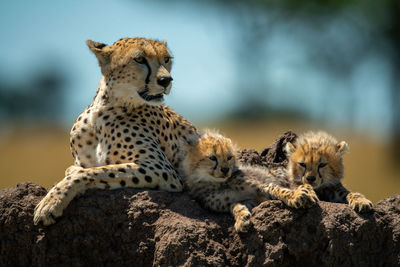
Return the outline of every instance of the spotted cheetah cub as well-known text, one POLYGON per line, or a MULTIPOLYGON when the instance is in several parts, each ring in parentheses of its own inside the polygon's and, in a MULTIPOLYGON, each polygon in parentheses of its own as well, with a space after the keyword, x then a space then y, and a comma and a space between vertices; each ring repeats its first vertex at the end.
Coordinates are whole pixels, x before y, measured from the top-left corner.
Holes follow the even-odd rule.
POLYGON ((343 156, 348 149, 348 144, 344 141, 339 142, 332 136, 324 132, 312 133, 314 132, 308 132, 298 137, 298 138, 293 144, 289 142, 285 148, 289 161, 287 170, 292 183, 297 185, 308 184, 313 187, 319 199, 331 202, 348 203, 351 208, 358 212, 365 212, 372 209, 372 203, 361 194, 356 192, 351 192, 344 187, 341 182, 344 172, 343 156))
POLYGON ((219 134, 211 131, 207 131, 196 139, 187 139, 181 141, 182 160, 180 166, 180 172, 184 178, 186 186, 193 197, 201 203, 205 208, 218 212, 231 212, 235 220, 235 230, 239 232, 246 232, 250 224, 250 212, 248 207, 254 206, 267 199, 279 199, 289 206, 296 208, 304 208, 312 206, 318 199, 310 185, 304 184, 293 190, 288 188, 289 182, 284 168, 270 170, 258 167, 240 164, 236 162, 236 150, 230 139, 226 138, 219 134))

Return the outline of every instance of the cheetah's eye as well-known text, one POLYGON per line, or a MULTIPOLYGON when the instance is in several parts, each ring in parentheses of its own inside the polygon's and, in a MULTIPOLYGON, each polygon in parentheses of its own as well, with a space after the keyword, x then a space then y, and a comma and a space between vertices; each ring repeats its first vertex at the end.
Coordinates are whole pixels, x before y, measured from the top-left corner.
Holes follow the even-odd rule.
POLYGON ((320 163, 318 167, 318 168, 322 168, 326 166, 328 164, 326 163, 320 163))
POLYGON ((170 61, 170 57, 165 57, 164 59, 165 63, 168 63, 170 61))
POLYGON ((140 64, 146 63, 145 62, 145 58, 141 56, 134 58, 135 62, 139 63, 140 64))
POLYGON ((234 157, 232 156, 228 156, 227 159, 228 161, 232 159, 234 157))
POLYGON ((217 158, 215 156, 211 156, 208 158, 212 161, 217 161, 217 158))
POLYGON ((306 164, 304 163, 299 163, 300 166, 304 168, 306 168, 306 164))

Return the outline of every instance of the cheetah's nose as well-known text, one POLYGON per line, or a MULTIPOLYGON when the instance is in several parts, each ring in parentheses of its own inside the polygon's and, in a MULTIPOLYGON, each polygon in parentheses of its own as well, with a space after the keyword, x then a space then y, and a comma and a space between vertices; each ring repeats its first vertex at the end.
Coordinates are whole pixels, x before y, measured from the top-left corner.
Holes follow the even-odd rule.
POLYGON ((161 86, 165 88, 166 87, 168 86, 173 79, 172 77, 168 76, 161 76, 163 77, 159 77, 157 80, 157 83, 161 86))
POLYGON ((307 176, 306 178, 308 182, 314 182, 316 180, 315 176, 307 176))
POLYGON ((229 173, 229 168, 221 168, 221 172, 225 175, 227 175, 228 171, 229 173))

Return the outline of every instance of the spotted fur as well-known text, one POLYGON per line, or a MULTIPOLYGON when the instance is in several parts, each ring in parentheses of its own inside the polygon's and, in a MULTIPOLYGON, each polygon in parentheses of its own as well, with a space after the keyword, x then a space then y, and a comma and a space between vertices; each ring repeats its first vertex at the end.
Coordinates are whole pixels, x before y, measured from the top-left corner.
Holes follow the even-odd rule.
POLYGON ((201 137, 193 140, 181 141, 182 160, 180 170, 185 179, 185 183, 192 196, 202 204, 205 208, 218 212, 230 212, 235 219, 235 229, 239 232, 243 232, 247 231, 250 225, 250 208, 267 199, 279 199, 289 206, 296 208, 303 208, 310 207, 318 200, 311 186, 307 185, 302 185, 294 189, 289 188, 290 185, 284 168, 269 169, 241 164, 236 161, 236 151, 230 139, 226 138, 219 134, 211 131, 206 131, 201 137))
POLYGON ((372 209, 372 203, 361 194, 355 192, 351 192, 343 186, 341 181, 344 175, 344 171, 343 156, 349 148, 345 141, 338 142, 334 137, 324 132, 313 133, 309 132, 302 135, 293 143, 287 143, 285 149, 289 159, 288 168, 288 173, 291 179, 291 183, 299 185, 308 184, 312 186, 320 199, 331 202, 348 203, 351 208, 359 212, 365 212, 372 209))
POLYGON ((125 38, 116 42, 111 46, 87 40, 87 44, 97 58, 103 74, 94 100, 77 119, 70 132, 70 144, 74 161, 74 165, 67 169, 65 178, 52 188, 35 208, 34 219, 35 224, 41 223, 48 225, 55 222, 55 218, 61 216, 64 209, 77 194, 85 192, 89 188, 113 189, 125 187, 156 188, 173 192, 177 192, 183 190, 183 184, 175 168, 177 166, 179 153, 178 140, 182 138, 190 138, 197 135, 196 129, 186 120, 167 106, 162 105, 164 95, 170 92, 172 78, 170 72, 172 65, 172 56, 165 43, 142 38, 125 38))

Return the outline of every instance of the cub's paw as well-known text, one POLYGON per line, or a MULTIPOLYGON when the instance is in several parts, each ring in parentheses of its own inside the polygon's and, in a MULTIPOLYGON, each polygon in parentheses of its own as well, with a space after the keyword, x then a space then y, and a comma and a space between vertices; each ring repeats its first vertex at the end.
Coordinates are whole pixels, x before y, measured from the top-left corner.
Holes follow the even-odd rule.
POLYGON ((248 210, 246 206, 239 204, 238 203, 233 209, 235 220, 235 222, 234 227, 237 232, 247 232, 249 229, 251 225, 251 221, 250 220, 251 214, 249 210, 248 210))
POLYGON ((61 216, 63 211, 61 199, 57 198, 57 197, 52 195, 50 191, 38 204, 35 208, 34 212, 34 216, 33 220, 35 225, 38 225, 41 221, 44 226, 50 225, 55 223, 55 218, 61 216))
POLYGON ((308 199, 307 207, 310 207, 317 203, 319 200, 317 195, 312 186, 308 184, 305 184, 300 186, 302 189, 303 190, 307 191, 308 199))
POLYGON ((372 210, 373 205, 371 201, 367 199, 362 195, 358 193, 352 193, 352 192, 348 194, 347 199, 350 207, 357 212, 362 213, 367 212, 372 210))
POLYGON ((237 232, 247 232, 249 229, 251 225, 250 217, 251 217, 250 213, 245 215, 244 215, 241 217, 236 219, 234 227, 237 232))
POLYGON ((318 198, 316 194, 311 185, 307 184, 300 185, 300 186, 294 190, 292 195, 288 201, 288 205, 295 208, 308 208, 314 205, 318 200, 318 198))

